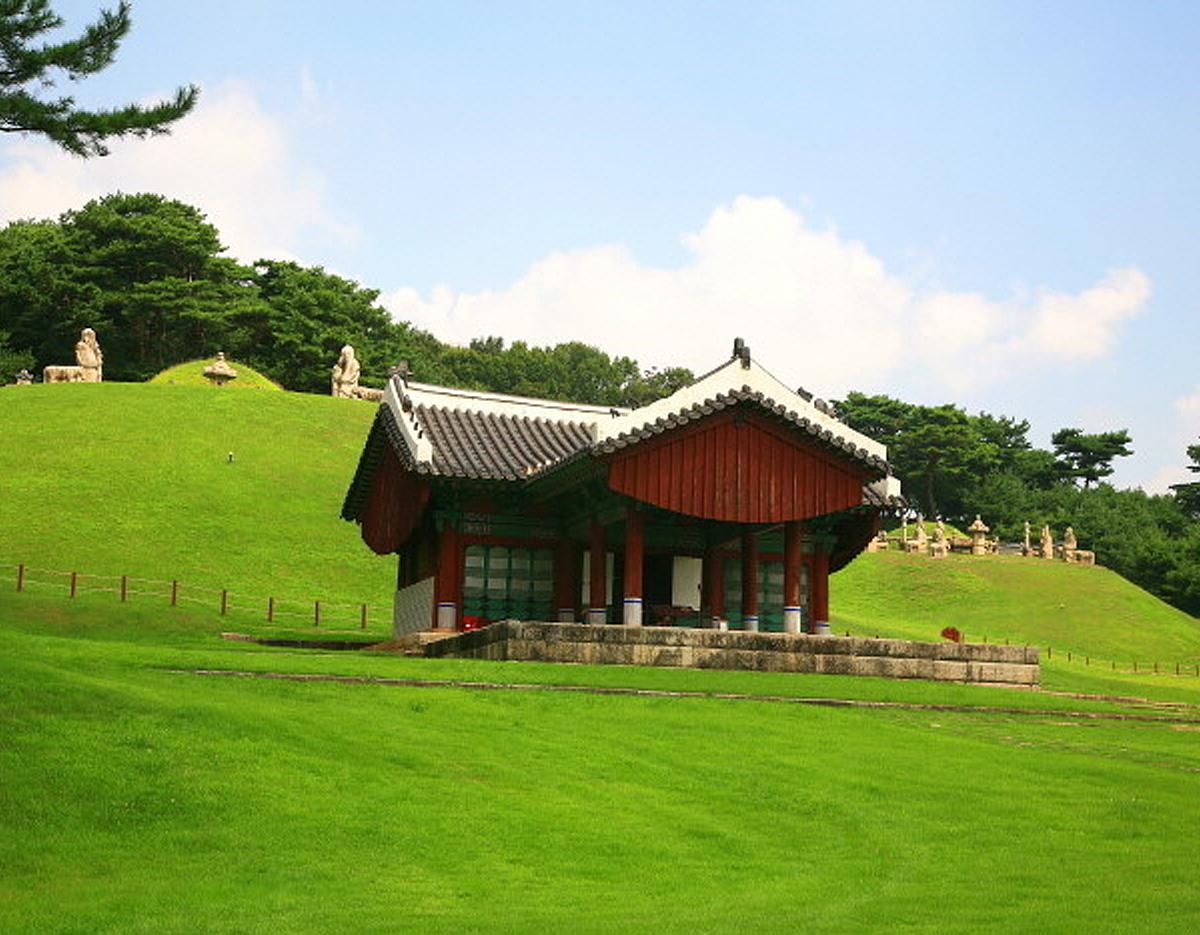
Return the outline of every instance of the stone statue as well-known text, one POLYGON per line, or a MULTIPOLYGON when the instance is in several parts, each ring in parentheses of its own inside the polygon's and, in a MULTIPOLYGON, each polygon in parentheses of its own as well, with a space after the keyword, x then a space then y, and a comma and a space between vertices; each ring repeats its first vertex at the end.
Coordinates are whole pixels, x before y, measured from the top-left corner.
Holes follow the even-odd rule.
POLYGON ((361 367, 355 356, 354 348, 348 344, 341 348, 339 359, 332 369, 331 392, 334 397, 349 398, 355 398, 359 396, 358 385, 361 367))
POLYGON ((1048 524, 1044 524, 1041 531, 1040 553, 1040 557, 1046 559, 1053 559, 1054 555, 1053 538, 1048 524))
POLYGON ((228 364, 223 352, 219 352, 215 362, 203 368, 202 375, 213 384, 219 387, 232 380, 237 378, 238 372, 228 364))
POLYGON ((1064 535, 1064 549, 1067 551, 1075 551, 1078 547, 1077 539, 1072 527, 1068 526, 1064 535))
POLYGON ((949 551, 949 545, 947 539, 944 521, 939 519, 935 527, 933 540, 929 548, 931 556, 935 558, 945 558, 949 551))
POLYGON ((47 366, 43 373, 43 383, 67 383, 78 382, 97 383, 102 382, 102 373, 103 355, 99 346, 93 328, 84 328, 81 333, 80 341, 75 346, 76 366, 58 365, 47 366))
POLYGON ((1031 527, 1029 521, 1024 521, 1024 538, 1022 554, 1029 557, 1032 553, 1031 538, 1031 527))
POLYGON ((98 344, 94 330, 90 328, 84 328, 81 333, 81 337, 75 348, 76 364, 82 371, 82 382, 93 383, 102 382, 103 354, 98 344))
POLYGON ((923 554, 927 551, 928 543, 928 538, 925 532, 923 518, 919 513, 915 525, 915 538, 911 540, 905 539, 904 547, 906 552, 911 553, 923 554))
POLYGON ((17 386, 26 385, 31 385, 33 382, 33 375, 26 369, 22 369, 16 374, 15 381, 17 386))

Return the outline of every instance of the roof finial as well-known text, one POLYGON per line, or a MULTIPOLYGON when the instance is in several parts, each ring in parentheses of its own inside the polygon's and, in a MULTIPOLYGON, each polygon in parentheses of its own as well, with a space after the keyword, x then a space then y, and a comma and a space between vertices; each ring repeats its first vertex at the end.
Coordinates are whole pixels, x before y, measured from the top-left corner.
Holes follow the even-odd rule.
POLYGON ((751 361, 750 349, 742 337, 736 337, 734 341, 732 357, 740 359, 744 369, 749 369, 751 361))
POLYGON ((408 380, 412 373, 407 360, 400 360, 397 365, 389 369, 388 373, 389 377, 398 376, 403 383, 407 384, 408 380))

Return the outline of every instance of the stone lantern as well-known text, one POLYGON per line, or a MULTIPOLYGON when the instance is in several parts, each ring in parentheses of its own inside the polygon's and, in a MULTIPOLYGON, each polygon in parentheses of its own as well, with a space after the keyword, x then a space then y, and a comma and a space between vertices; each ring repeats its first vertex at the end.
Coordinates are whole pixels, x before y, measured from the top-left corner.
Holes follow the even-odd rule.
POLYGON ((229 381, 237 378, 238 374, 236 370, 229 365, 223 352, 221 352, 214 363, 203 368, 203 376, 216 386, 222 386, 229 381))
POLYGON ((983 555, 988 553, 988 544, 986 539, 986 535, 990 530, 988 526, 983 523, 979 514, 977 514, 972 524, 967 529, 971 536, 971 555, 983 555))

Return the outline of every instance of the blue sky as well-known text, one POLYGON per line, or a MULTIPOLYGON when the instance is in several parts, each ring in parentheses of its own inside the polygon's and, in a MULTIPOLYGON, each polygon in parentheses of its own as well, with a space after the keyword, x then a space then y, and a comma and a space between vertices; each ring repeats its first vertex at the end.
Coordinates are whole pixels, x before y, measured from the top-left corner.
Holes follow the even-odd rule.
MULTIPOLYGON (((163 191, 205 209, 239 257, 287 256, 332 269, 381 290, 390 309, 454 341, 489 332, 542 342, 578 337, 653 365, 707 366, 723 358, 735 333, 746 336, 761 361, 786 380, 831 396, 856 388, 1028 417, 1039 445, 1058 427, 1130 428, 1138 455, 1121 463, 1117 481, 1157 489, 1181 476, 1184 445, 1200 436, 1200 268, 1195 260, 1200 194, 1200 8, 1193 4, 373 3, 314 3, 134 0, 135 26, 114 67, 77 88, 81 100, 110 103, 160 94, 188 80, 203 85, 203 106, 169 139, 121 146, 106 160, 80 163, 34 140, 0 140, 0 218, 53 214, 112 189, 163 191)), ((75 25, 94 17, 99 0, 59 0, 56 7, 75 25)))

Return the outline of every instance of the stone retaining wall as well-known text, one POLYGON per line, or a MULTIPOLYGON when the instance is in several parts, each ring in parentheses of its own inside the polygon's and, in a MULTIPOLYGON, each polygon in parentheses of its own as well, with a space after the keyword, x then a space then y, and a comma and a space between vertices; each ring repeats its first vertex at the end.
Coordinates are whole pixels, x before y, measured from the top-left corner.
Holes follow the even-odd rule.
POLYGON ((1035 647, 824 636, 676 628, 608 626, 511 621, 504 621, 480 630, 467 632, 426 645, 426 656, 575 663, 639 665, 854 675, 1030 685, 1039 683, 1038 651, 1035 647))

